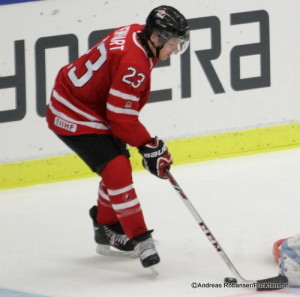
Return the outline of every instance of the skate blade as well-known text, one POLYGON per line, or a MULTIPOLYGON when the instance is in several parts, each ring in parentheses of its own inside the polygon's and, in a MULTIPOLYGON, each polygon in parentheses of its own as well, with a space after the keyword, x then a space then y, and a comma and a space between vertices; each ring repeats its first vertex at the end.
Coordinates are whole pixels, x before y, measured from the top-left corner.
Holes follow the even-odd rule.
POLYGON ((159 275, 158 271, 154 268, 153 267, 149 267, 149 268, 151 272, 154 277, 158 277, 159 275))
POLYGON ((136 258, 137 256, 134 251, 119 251, 114 249, 110 246, 108 245, 104 245, 98 244, 96 248, 96 253, 100 255, 109 256, 116 256, 123 257, 136 258))

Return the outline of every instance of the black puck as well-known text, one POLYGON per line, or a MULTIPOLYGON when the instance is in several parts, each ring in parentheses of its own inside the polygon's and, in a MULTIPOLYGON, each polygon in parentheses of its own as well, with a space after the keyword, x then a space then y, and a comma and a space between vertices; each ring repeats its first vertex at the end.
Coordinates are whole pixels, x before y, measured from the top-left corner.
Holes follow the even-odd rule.
POLYGON ((226 277, 224 280, 225 283, 237 283, 237 282, 236 278, 230 277, 226 277))

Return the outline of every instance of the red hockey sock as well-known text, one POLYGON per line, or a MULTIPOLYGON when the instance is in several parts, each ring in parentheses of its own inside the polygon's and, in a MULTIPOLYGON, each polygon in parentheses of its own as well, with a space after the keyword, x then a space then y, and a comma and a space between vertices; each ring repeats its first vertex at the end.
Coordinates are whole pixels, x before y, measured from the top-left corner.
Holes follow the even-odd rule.
POLYGON ((97 222, 101 224, 112 225, 110 224, 115 224, 118 220, 118 219, 113 208, 112 207, 108 193, 103 181, 101 181, 99 185, 98 197, 97 216, 97 222))
POLYGON ((116 216, 121 224, 126 235, 130 238, 140 235, 147 231, 143 215, 138 198, 137 198, 135 190, 133 187, 131 165, 128 158, 122 155, 120 155, 109 162, 104 169, 101 174, 103 182, 106 186, 111 204, 116 216))

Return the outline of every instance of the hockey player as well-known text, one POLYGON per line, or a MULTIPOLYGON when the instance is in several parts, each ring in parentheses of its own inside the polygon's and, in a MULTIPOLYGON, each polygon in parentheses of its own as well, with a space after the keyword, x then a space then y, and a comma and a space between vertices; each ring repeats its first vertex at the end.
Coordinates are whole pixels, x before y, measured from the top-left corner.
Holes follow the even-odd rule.
POLYGON ((133 186, 132 173, 127 146, 137 147, 143 158, 144 167, 159 178, 166 178, 165 171, 172 163, 172 158, 163 141, 157 137, 152 137, 144 126, 139 120, 139 113, 148 100, 150 92, 150 80, 151 70, 159 60, 165 60, 173 54, 180 54, 187 48, 189 41, 189 27, 186 19, 178 10, 169 6, 161 6, 152 10, 146 20, 146 25, 133 24, 116 29, 101 40, 85 54, 70 64, 63 67, 58 73, 47 110, 47 120, 49 128, 68 146, 95 172, 101 176, 99 185, 97 206, 91 208, 90 213, 94 227, 98 253, 107 254, 110 246, 114 247, 121 251, 133 253, 139 258, 144 267, 148 267, 158 263, 160 259, 151 235, 152 230, 148 230, 143 215, 139 200, 133 186))

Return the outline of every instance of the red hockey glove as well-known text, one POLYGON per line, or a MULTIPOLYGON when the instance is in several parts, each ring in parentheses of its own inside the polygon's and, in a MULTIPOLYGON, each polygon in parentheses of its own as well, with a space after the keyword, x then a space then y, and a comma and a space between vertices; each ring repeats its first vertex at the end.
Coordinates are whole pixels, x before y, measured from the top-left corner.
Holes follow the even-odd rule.
POLYGON ((160 178, 167 179, 165 170, 170 168, 170 166, 173 162, 172 158, 166 146, 163 141, 155 137, 148 143, 142 146, 138 147, 139 152, 143 157, 143 167, 153 174, 160 178))

